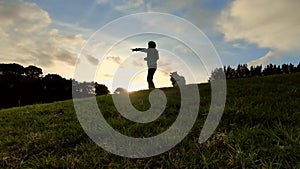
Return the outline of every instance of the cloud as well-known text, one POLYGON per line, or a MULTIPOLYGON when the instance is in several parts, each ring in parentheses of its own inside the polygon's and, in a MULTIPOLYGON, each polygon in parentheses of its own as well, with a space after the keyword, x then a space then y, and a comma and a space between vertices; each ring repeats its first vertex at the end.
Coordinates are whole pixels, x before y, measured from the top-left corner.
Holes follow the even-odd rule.
POLYGON ((246 63, 250 66, 255 65, 253 66, 258 65, 264 65, 268 64, 268 63, 270 60, 270 58, 274 57, 274 52, 270 51, 268 51, 268 53, 262 57, 256 60, 254 60, 248 63, 246 63))
POLYGON ((263 0, 265 1, 257 0, 236 0, 231 3, 229 7, 224 10, 218 22, 219 29, 225 36, 225 41, 232 41, 241 39, 251 43, 257 44, 260 48, 269 48, 277 51, 284 51, 288 52, 290 51, 299 50, 300 36, 300 22, 299 18, 300 14, 300 1, 292 0, 278 1, 270 0, 263 0))
POLYGON ((126 3, 119 5, 117 5, 116 4, 115 9, 119 11, 125 11, 133 9, 131 8, 136 8, 134 9, 138 8, 143 5, 144 1, 143 3, 143 0, 127 0, 123 2, 127 2, 126 3))
POLYGON ((144 67, 144 66, 141 62, 137 60, 133 60, 132 63, 133 66, 138 67, 144 67))
POLYGON ((84 55, 90 63, 94 65, 98 65, 99 61, 98 59, 90 55, 84 55))
POLYGON ((114 9, 121 12, 126 13, 134 11, 132 10, 137 10, 139 8, 143 6, 144 2, 143 0, 123 0, 117 1, 101 0, 96 0, 95 2, 100 5, 108 5, 112 7, 114 9))
POLYGON ((26 2, 20 0, 14 1, 0 1, 0 37, 1 39, 0 44, 1 58, 2 62, 17 62, 23 64, 33 64, 44 67, 52 67, 56 60, 69 65, 74 65, 81 46, 85 41, 80 34, 63 35, 59 30, 51 28, 52 21, 47 11, 45 11, 34 3, 26 2))
POLYGON ((117 56, 118 57, 110 56, 109 56, 105 58, 108 59, 106 60, 112 61, 118 64, 121 64, 122 62, 121 58, 117 56))
POLYGON ((102 76, 109 78, 113 78, 115 76, 112 74, 105 74, 102 76))
POLYGON ((0 1, 0 18, 1 22, 0 23, 2 31, 5 31, 12 30, 17 33, 24 33, 33 32, 39 30, 48 26, 51 22, 51 20, 47 12, 39 8, 36 4, 19 1, 0 1))
POLYGON ((183 9, 189 6, 191 6, 192 2, 196 1, 194 0, 184 0, 186 1, 178 0, 165 0, 163 1, 150 1, 146 4, 147 8, 148 11, 153 12, 162 12, 173 13, 183 9))
POLYGON ((95 30, 87 28, 82 27, 77 24, 68 23, 56 20, 53 20, 51 24, 55 27, 61 29, 59 30, 63 30, 65 32, 71 33, 70 32, 73 34, 87 34, 87 36, 89 36, 93 33, 94 33, 95 30))
POLYGON ((159 12, 172 13, 180 11, 184 8, 193 6, 193 2, 197 2, 200 0, 184 0, 186 1, 178 0, 166 0, 162 1, 154 0, 147 1, 141 0, 121 0, 117 1, 101 0, 95 0, 96 4, 103 5, 108 5, 114 9, 115 10, 126 14, 140 12, 146 12, 144 11, 153 12, 159 12))

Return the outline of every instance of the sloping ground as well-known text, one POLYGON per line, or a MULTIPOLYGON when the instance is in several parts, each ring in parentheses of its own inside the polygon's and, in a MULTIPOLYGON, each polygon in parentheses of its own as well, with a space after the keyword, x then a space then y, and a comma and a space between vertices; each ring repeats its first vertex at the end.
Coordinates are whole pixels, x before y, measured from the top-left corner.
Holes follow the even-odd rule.
MULTIPOLYGON (((300 73, 294 74, 234 80, 227 81, 228 94, 225 110, 220 124, 214 134, 204 144, 199 144, 197 140, 209 109, 210 99, 210 84, 200 84, 201 104, 196 124, 186 138, 174 148, 160 155, 143 159, 131 159, 110 154, 95 144, 85 133, 77 120, 72 101, 66 101, 49 104, 28 106, 19 108, 0 110, 0 168, 37 168, 41 167, 50 168, 172 168, 300 168, 300 73)), ((156 135, 166 130, 176 119, 180 105, 180 94, 178 90, 171 88, 163 89, 168 98, 167 108, 160 118, 148 124, 133 123, 123 118, 115 109, 112 102, 111 96, 103 96, 97 98, 103 114, 111 126, 117 130, 129 136, 140 137, 147 137, 156 135)), ((131 94, 132 104, 140 110, 145 110, 149 109, 148 91, 142 91, 131 94)))

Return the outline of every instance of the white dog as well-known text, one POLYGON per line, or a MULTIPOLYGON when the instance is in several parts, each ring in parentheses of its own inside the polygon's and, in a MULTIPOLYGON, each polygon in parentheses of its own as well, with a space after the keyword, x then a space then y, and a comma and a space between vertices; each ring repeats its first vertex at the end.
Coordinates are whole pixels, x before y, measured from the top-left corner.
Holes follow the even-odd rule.
POLYGON ((170 74, 171 78, 170 79, 172 83, 172 84, 174 87, 180 85, 185 85, 186 82, 184 77, 177 74, 179 73, 175 72, 171 72, 170 74))

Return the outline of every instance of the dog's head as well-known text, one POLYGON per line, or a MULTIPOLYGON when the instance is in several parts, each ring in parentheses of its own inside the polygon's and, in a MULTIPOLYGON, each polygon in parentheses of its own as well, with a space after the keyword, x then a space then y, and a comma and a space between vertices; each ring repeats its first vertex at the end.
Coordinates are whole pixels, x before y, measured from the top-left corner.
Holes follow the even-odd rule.
POLYGON ((179 76, 177 72, 170 72, 170 76, 173 77, 178 77, 179 76))

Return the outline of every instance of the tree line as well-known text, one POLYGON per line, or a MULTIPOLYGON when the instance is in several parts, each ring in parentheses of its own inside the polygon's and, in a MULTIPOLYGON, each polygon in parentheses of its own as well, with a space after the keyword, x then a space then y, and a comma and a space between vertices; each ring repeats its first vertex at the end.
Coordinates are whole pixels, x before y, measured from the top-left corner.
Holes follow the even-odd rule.
POLYGON ((251 66, 249 69, 247 64, 240 64, 235 68, 233 68, 229 66, 224 66, 224 68, 216 68, 216 69, 212 71, 209 81, 214 80, 227 78, 225 79, 233 79, 244 78, 260 76, 266 76, 278 74, 286 74, 300 72, 300 62, 296 67, 292 64, 281 64, 283 65, 270 64, 263 68, 262 65, 258 66, 251 66))
POLYGON ((73 88, 73 94, 77 97, 87 97, 97 95, 102 95, 110 93, 108 89, 105 85, 94 82, 79 82, 72 79, 66 79, 56 74, 48 74, 44 76, 41 68, 31 65, 27 67, 14 63, 10 64, 0 64, 0 108, 6 108, 26 105, 40 103, 46 103, 63 100, 72 99, 72 86, 73 88))

